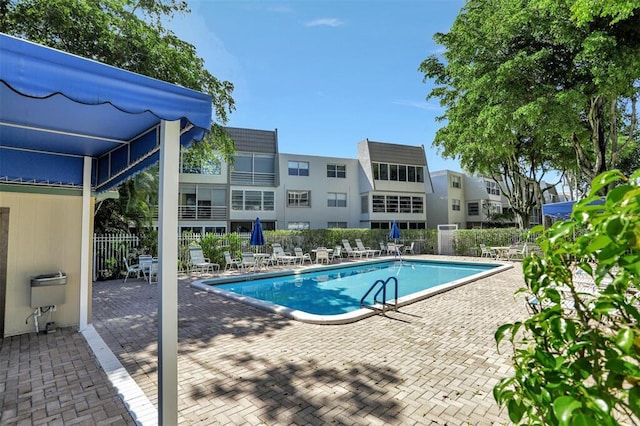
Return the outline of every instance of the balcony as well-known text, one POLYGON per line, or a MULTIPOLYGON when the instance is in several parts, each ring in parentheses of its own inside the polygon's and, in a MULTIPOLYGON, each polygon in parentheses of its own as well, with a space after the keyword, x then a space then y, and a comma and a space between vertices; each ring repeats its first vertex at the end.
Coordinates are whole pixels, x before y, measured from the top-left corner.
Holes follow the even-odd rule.
MULTIPOLYGON (((228 206, 204 206, 178 205, 178 220, 228 220, 228 206)), ((156 220, 158 217, 158 207, 156 206, 153 211, 153 216, 156 220)))

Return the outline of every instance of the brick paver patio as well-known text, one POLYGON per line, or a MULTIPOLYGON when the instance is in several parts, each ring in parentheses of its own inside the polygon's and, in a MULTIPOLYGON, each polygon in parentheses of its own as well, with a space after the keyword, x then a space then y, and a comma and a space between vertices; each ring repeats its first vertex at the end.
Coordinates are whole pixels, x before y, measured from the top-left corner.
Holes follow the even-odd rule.
MULTIPOLYGON (((279 425, 301 424, 396 425, 477 425, 508 424, 507 412, 498 408, 492 396, 492 388, 509 370, 507 345, 499 355, 492 336, 500 324, 523 318, 526 314, 524 303, 512 293, 523 284, 521 265, 516 263, 512 269, 388 313, 388 317, 375 316, 352 324, 333 326, 304 324, 189 287, 190 279, 179 280, 179 423, 210 425, 224 424, 279 425)), ((151 401, 157 405, 157 286, 130 279, 126 282, 95 282, 93 290, 93 316, 95 328, 151 401)), ((14 424, 31 410, 31 422, 51 415, 26 406, 25 397, 33 406, 37 397, 26 398, 27 392, 4 367, 15 364, 14 358, 22 358, 26 348, 44 341, 65 345, 71 340, 80 353, 90 353, 81 335, 68 330, 58 334, 4 339, 0 352, 0 383, 2 424, 14 424)), ((99 399, 93 398, 90 407, 101 404, 105 413, 100 419, 105 424, 128 424, 132 422, 116 395, 97 391, 99 399)), ((78 355, 75 360, 101 388, 110 389, 90 356, 78 355)), ((58 388, 77 386, 85 379, 83 372, 58 380, 58 371, 53 371, 58 388)), ((89 423, 86 410, 76 410, 76 416, 58 424, 89 423)), ((73 348, 59 355, 73 358, 73 348)), ((79 391, 66 398, 86 397, 79 391)))

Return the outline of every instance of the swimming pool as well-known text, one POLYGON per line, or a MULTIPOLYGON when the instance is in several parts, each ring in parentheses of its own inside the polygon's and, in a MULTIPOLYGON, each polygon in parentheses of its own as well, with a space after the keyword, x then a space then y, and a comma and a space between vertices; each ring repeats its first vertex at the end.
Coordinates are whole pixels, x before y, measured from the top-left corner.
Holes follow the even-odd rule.
MULTIPOLYGON (((215 293, 306 322, 324 324, 337 324, 351 322, 376 314, 372 309, 361 308, 360 301, 370 287, 379 279, 386 280, 390 277, 395 277, 398 282, 398 306, 402 306, 444 291, 510 268, 510 265, 493 263, 420 260, 411 259, 402 261, 382 260, 317 267, 299 271, 280 271, 198 281, 191 285, 197 288, 215 293)), ((391 286, 386 294, 388 299, 396 296, 391 286)), ((374 305, 373 297, 369 296, 365 301, 367 305, 374 305)))

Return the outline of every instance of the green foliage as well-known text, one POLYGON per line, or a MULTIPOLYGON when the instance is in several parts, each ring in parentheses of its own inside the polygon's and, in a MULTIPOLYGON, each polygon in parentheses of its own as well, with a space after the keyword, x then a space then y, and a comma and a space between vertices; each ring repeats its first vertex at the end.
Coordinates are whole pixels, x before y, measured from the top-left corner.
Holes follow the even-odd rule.
POLYGON ((506 339, 511 343, 513 350, 514 376, 502 379, 494 389, 494 397, 500 405, 506 405, 511 421, 518 424, 579 425, 604 425, 637 424, 640 420, 640 317, 638 293, 640 289, 640 169, 629 178, 615 170, 601 174, 593 180, 590 196, 576 203, 570 220, 555 223, 537 239, 544 254, 527 258, 522 262, 526 287, 518 292, 534 295, 541 309, 524 321, 501 325, 495 333, 497 345, 506 339), (588 292, 575 280, 579 273, 594 280, 597 291, 588 292), (594 204, 600 201, 599 190, 612 186, 602 204, 594 204))
POLYGON ((640 68, 640 2, 613 0, 471 0, 466 2, 448 34, 435 34, 434 39, 446 49, 442 56, 433 55, 421 63, 419 70, 436 85, 427 97, 439 99, 446 112, 439 118, 444 124, 433 141, 445 156, 458 158, 465 169, 489 175, 500 182, 504 176, 503 192, 525 227, 530 210, 540 199, 539 182, 548 170, 568 171, 573 177, 586 176, 589 181, 603 171, 620 167, 619 162, 633 155, 638 144, 636 103, 640 68), (574 18, 579 12, 585 14, 579 23, 574 18), (607 16, 615 19, 603 19, 598 16, 607 16))
MULTIPOLYGON (((194 46, 180 39, 171 31, 165 28, 162 24, 177 14, 190 12, 185 1, 175 0, 109 0, 89 1, 67 0, 0 0, 0 32, 12 35, 154 78, 210 94, 212 98, 215 119, 224 125, 228 120, 228 115, 236 108, 232 96, 233 84, 227 81, 220 81, 205 68, 204 60, 198 56, 194 46)), ((118 209, 111 215, 106 212, 96 216, 96 229, 111 232, 122 230, 127 232, 131 222, 138 232, 150 226, 153 219, 153 213, 158 201, 158 167, 137 175, 119 187, 120 197, 119 202, 112 202, 118 209)), ((213 122, 210 133, 201 141, 193 145, 191 157, 194 162, 221 160, 231 162, 234 144, 220 124, 213 122)))

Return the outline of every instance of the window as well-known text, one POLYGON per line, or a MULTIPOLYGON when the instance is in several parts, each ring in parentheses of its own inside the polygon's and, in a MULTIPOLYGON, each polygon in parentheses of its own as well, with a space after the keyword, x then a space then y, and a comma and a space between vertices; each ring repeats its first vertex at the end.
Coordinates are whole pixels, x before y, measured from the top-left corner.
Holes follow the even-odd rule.
POLYGON ((472 202, 468 203, 468 215, 471 216, 478 216, 479 214, 479 203, 477 202, 472 202))
POLYGON ((271 154, 237 153, 233 155, 234 162, 230 177, 230 183, 237 185, 273 185, 275 182, 275 156, 271 154))
POLYGON ((456 188, 461 188, 461 181, 460 176, 451 176, 451 187, 456 188))
POLYGON ((346 178, 346 165, 334 164, 327 164, 327 177, 338 178, 346 178))
POLYGON ((400 182, 424 182, 424 168, 419 166, 412 166, 396 164, 376 163, 372 163, 374 180, 386 180, 400 182))
POLYGON ((328 222, 327 224, 327 228, 343 228, 343 229, 347 228, 347 222, 328 222))
POLYGON ((379 179, 382 180, 388 180, 389 173, 388 172, 388 164, 381 163, 379 166, 380 170, 380 174, 379 179))
POLYGON ((275 203, 274 200, 274 191, 237 190, 233 190, 231 197, 232 198, 231 205, 232 210, 239 211, 245 210, 246 211, 273 211, 275 203))
POLYGON ((387 196, 386 198, 386 202, 387 206, 386 207, 386 211, 390 213, 397 213, 398 211, 399 206, 398 205, 398 201, 399 197, 397 196, 387 196))
POLYGON ((368 208, 368 196, 366 195, 362 196, 361 197, 361 213, 368 213, 369 209, 368 208))
POLYGON ((412 213, 423 213, 424 211, 424 201, 423 197, 412 197, 412 213))
POLYGON ((302 191, 287 191, 287 207, 310 207, 310 191, 304 190, 302 191))
POLYGON ((310 223, 308 222, 288 222, 287 227, 287 229, 292 230, 301 230, 310 229, 310 223))
POLYGON ((373 207, 372 205, 372 210, 374 213, 378 212, 383 214, 386 210, 385 209, 385 197, 381 195, 373 195, 372 199, 373 207))
POLYGON ((400 213, 410 213, 412 212, 411 203, 411 197, 405 196, 400 196, 400 213))
POLYGON ((288 161, 288 174, 294 176, 309 176, 309 163, 302 161, 288 161))
POLYGON ((452 199, 452 210, 456 211, 460 211, 461 209, 460 200, 458 199, 452 199))
POLYGON ((345 193, 328 193, 328 207, 347 207, 347 194, 345 193))
POLYGON ((491 195, 495 195, 499 196, 500 194, 500 190, 496 181, 485 181, 486 189, 488 194, 491 195))

